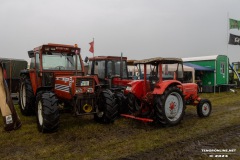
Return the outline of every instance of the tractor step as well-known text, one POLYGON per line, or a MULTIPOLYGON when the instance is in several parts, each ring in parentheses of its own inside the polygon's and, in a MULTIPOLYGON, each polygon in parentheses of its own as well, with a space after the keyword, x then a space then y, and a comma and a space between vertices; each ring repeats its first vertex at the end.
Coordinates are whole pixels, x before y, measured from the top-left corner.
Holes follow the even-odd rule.
POLYGON ((153 122, 153 119, 147 118, 137 117, 132 115, 126 114, 121 114, 121 116, 128 118, 139 120, 145 122, 153 122))

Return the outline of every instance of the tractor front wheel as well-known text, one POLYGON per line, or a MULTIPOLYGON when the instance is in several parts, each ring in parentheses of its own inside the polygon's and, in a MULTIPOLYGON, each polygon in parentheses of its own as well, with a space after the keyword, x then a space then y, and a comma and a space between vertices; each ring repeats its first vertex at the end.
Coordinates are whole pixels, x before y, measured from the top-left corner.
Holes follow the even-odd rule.
POLYGON ((59 116, 58 100, 54 93, 53 93, 49 91, 42 91, 44 92, 39 92, 37 95, 36 107, 37 111, 37 120, 38 128, 39 132, 53 132, 57 130, 59 125, 59 120, 60 114, 59 116))
POLYGON ((94 117, 95 121, 102 123, 109 123, 113 122, 116 118, 118 114, 118 105, 116 103, 115 98, 113 94, 110 90, 106 89, 106 90, 101 91, 98 98, 97 99, 97 110, 96 108, 97 113, 94 114, 94 117))
POLYGON ((199 117, 208 117, 211 113, 212 108, 211 103, 209 100, 205 99, 201 99, 198 105, 197 106, 197 113, 199 117))
POLYGON ((183 118, 185 110, 185 104, 182 92, 181 93, 180 89, 175 86, 174 86, 167 88, 163 95, 155 95, 154 106, 156 117, 156 121, 165 126, 172 126, 177 124, 180 123, 183 118))
POLYGON ((26 116, 33 115, 34 113, 34 101, 35 99, 31 83, 30 79, 27 75, 23 75, 20 80, 20 84, 19 99, 19 103, 20 109, 22 114, 26 116))

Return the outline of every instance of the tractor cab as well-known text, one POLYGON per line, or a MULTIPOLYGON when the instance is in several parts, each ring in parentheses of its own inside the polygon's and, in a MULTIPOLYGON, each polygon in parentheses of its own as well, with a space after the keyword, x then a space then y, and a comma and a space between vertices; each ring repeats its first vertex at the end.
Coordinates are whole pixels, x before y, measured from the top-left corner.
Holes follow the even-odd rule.
POLYGON ((132 79, 132 77, 129 77, 128 73, 127 64, 127 57, 107 56, 94 56, 96 57, 89 58, 89 63, 88 74, 91 75, 98 75, 99 80, 100 84, 110 85, 108 86, 111 88, 126 88, 128 82, 129 83, 132 79))

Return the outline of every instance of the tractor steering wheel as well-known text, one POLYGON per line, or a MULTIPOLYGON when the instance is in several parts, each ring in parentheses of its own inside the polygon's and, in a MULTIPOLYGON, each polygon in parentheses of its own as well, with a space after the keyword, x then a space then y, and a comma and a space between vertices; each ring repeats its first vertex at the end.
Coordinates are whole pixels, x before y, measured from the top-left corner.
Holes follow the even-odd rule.
POLYGON ((63 66, 57 66, 54 68, 61 70, 65 70, 65 67, 63 66))

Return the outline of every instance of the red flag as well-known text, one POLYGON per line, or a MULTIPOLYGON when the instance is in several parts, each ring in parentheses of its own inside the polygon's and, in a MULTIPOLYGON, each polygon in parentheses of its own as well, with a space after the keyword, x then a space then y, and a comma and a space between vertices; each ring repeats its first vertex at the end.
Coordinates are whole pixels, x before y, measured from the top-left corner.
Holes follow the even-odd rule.
POLYGON ((89 51, 93 53, 94 53, 94 41, 93 41, 88 44, 90 44, 90 48, 89 51))

